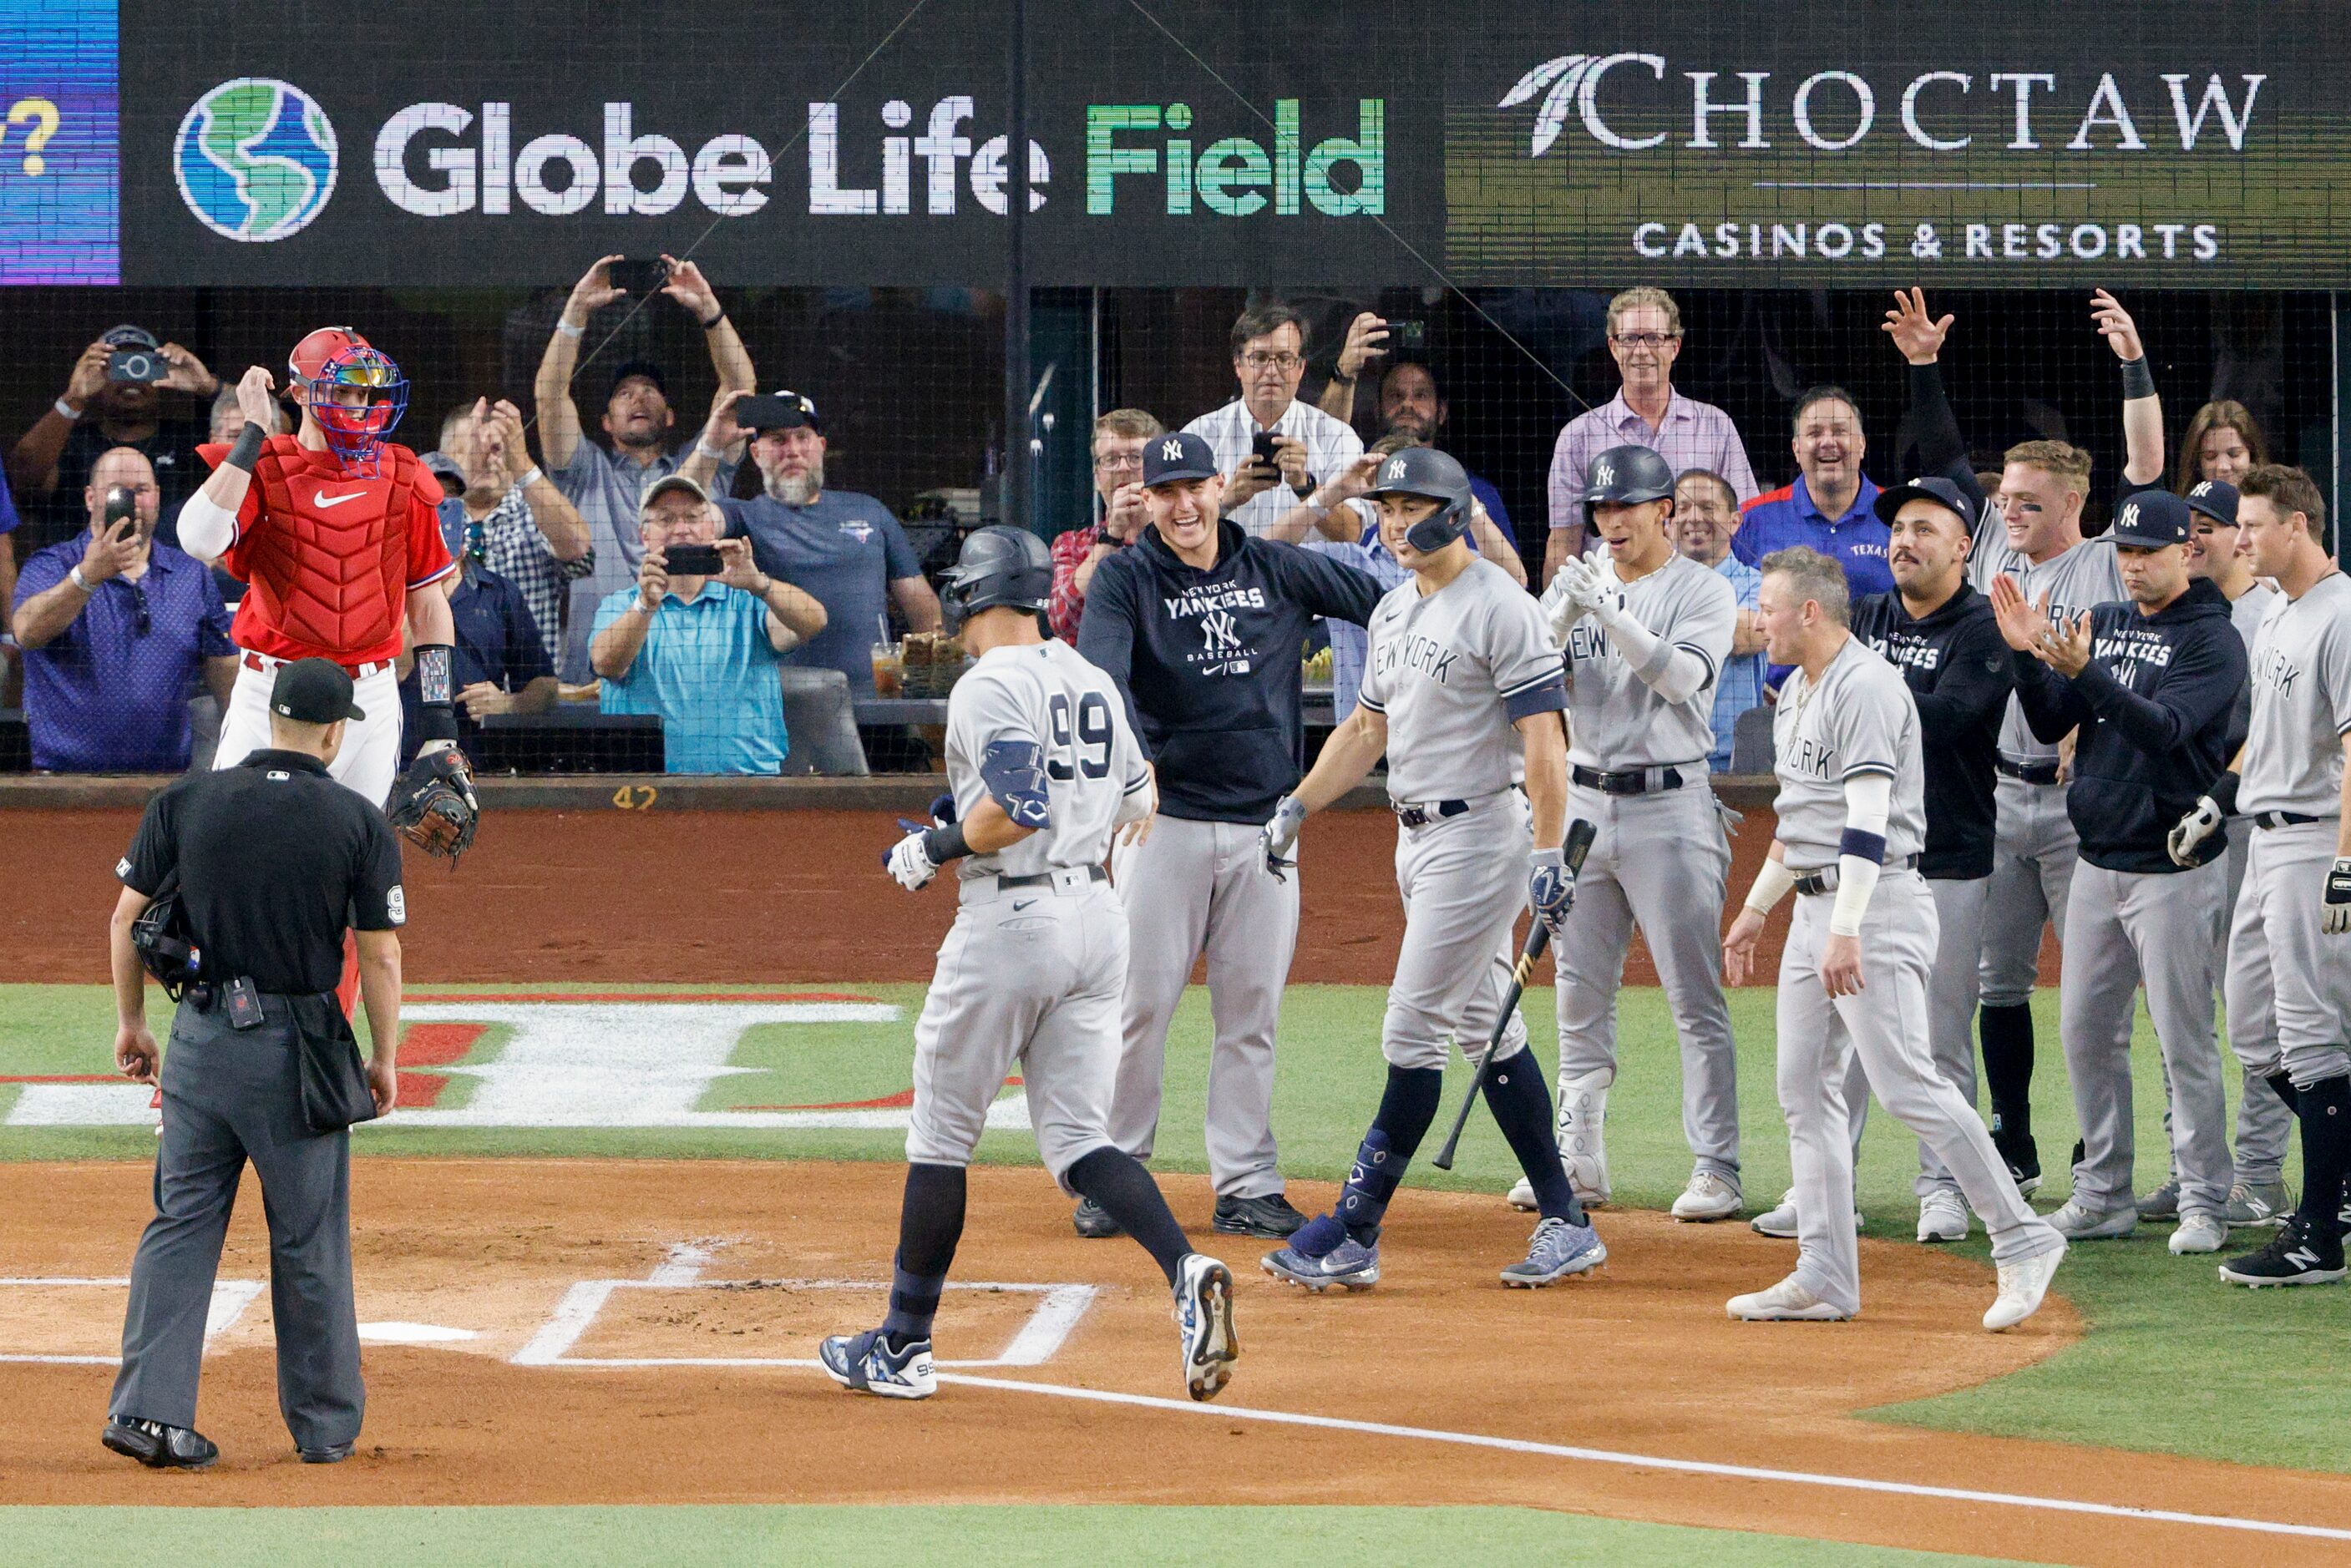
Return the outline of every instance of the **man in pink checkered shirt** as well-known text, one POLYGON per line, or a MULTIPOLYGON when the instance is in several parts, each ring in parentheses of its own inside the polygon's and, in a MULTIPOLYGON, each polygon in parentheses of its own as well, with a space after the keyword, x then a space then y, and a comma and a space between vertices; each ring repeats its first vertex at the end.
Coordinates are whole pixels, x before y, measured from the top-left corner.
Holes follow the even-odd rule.
POLYGON ((1118 409, 1100 416, 1095 421, 1092 441, 1093 479, 1100 504, 1100 521, 1060 535, 1051 541, 1053 576, 1048 614, 1054 635, 1075 645, 1087 589, 1098 563, 1132 540, 1144 525, 1142 453, 1146 441, 1165 432, 1158 419, 1138 409, 1118 409))

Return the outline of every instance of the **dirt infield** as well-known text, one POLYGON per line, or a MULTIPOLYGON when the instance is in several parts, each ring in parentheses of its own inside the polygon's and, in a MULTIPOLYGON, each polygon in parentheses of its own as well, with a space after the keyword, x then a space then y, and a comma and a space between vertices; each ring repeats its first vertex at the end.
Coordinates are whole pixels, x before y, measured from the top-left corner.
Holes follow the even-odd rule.
MULTIPOLYGON (((1500 1289, 1491 1271, 1521 1247, 1526 1223, 1493 1199, 1410 1192, 1384 1246, 1389 1279, 1364 1297, 1307 1298, 1256 1271, 1257 1242, 1210 1240, 1237 1268, 1242 1366, 1225 1400, 1205 1411, 1183 1402, 1163 1286, 1139 1250, 1071 1236, 1065 1203, 1037 1170, 977 1168, 958 1277, 1016 1288, 950 1293, 938 1341, 943 1359, 1028 1358, 965 1373, 1029 1387, 952 1384, 919 1407, 849 1397, 808 1367, 739 1363, 810 1356, 817 1335, 873 1321, 893 1234, 901 1174, 880 1165, 375 1159, 355 1167, 360 1322, 418 1343, 369 1346, 370 1416, 357 1459, 332 1470, 297 1464, 276 1413, 266 1291, 214 1339, 200 1421, 226 1455, 206 1476, 152 1474, 103 1453, 96 1439, 112 1370, 103 1365, 0 1364, 0 1501, 211 1504, 799 1501, 1492 1502, 2137 1568, 2255 1550, 2265 1562, 2320 1561, 2313 1543, 2215 1529, 1610 1464, 1440 1441, 1447 1434, 2341 1527, 2351 1524, 2351 1480, 1877 1426, 1850 1413, 2001 1376, 2052 1353, 2080 1331, 2063 1302, 2012 1335, 1987 1336, 1975 1325, 1991 1286, 1983 1267, 1921 1249, 1865 1241, 1865 1316, 1850 1325, 1740 1325, 1723 1316, 1724 1297, 1778 1277, 1792 1250, 1733 1226, 1677 1227, 1654 1214, 1610 1213, 1611 1265, 1594 1279, 1532 1294, 1500 1289), (1278 1424, 1270 1415, 1395 1425, 1411 1432, 1278 1424)), ((123 1271, 147 1206, 144 1166, 88 1163, 0 1166, 0 1209, 14 1216, 0 1260, 0 1355, 104 1355, 113 1347, 123 1293, 100 1282, 123 1271)), ((250 1190, 230 1236, 224 1282, 266 1278, 257 1194, 250 1190)), ((1198 1217, 1210 1201, 1200 1179, 1173 1179, 1178 1212, 1198 1217)))
MULTIPOLYGON (((411 852, 405 970, 412 981, 465 982, 627 979, 725 983, 925 981, 955 905, 946 887, 907 896, 882 874, 878 857, 895 835, 892 820, 872 814, 821 811, 759 813, 611 809, 600 812, 518 812, 486 818, 479 845, 457 871, 411 852)), ((42 889, 43 898, 0 900, 0 981, 103 981, 105 922, 118 891, 111 871, 137 824, 131 812, 14 810, 0 815, 0 888, 42 889)), ((1317 818, 1304 840, 1303 906, 1293 981, 1384 984, 1391 978, 1403 927, 1392 868, 1395 827, 1386 812, 1349 811, 1317 818)), ((1771 813, 1755 811, 1734 840, 1733 895, 1746 888, 1771 839, 1771 813)), ((1766 937, 1760 974, 1775 976, 1783 917, 1766 937)), ((1636 943, 1626 978, 1635 984, 1656 983, 1646 952, 1636 943)), ((2053 947, 2043 957, 2044 980, 2054 981, 2053 947)))

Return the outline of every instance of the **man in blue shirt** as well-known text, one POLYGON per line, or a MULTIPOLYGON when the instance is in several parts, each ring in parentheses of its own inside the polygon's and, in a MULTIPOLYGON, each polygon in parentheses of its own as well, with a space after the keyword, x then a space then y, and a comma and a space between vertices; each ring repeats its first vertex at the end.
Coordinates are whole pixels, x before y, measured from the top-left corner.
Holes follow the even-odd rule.
MULTIPOLYGON (((517 584, 485 566, 478 553, 463 553, 450 603, 454 627, 452 678, 461 748, 472 748, 482 719, 494 713, 543 713, 555 704, 559 686, 531 607, 517 584)), ((400 685, 404 722, 403 768, 423 741, 418 723, 421 708, 417 678, 413 669, 400 685)))
POLYGON ((1709 720, 1716 745, 1708 760, 1711 770, 1719 775, 1730 770, 1737 718, 1762 702, 1765 664, 1759 624, 1761 571, 1731 555, 1730 541, 1740 524, 1735 488, 1723 477, 1705 469, 1691 469, 1677 476, 1672 519, 1681 554, 1721 574, 1732 586, 1739 612, 1730 657, 1723 661, 1709 720))
POLYGON ((778 669, 782 655, 824 628, 827 611, 808 595, 758 567, 747 540, 716 541, 717 519, 705 493, 691 479, 671 474, 648 488, 641 525, 642 553, 637 587, 609 595, 597 610, 590 642, 590 663, 601 683, 601 708, 606 713, 657 714, 664 721, 665 771, 679 774, 777 774, 789 749, 778 669), (716 543, 725 569, 719 576, 670 575, 665 562, 671 548, 716 543))
POLYGON ((193 558, 152 538, 162 498, 149 460, 135 449, 116 448, 100 455, 84 493, 89 531, 37 552, 26 561, 16 586, 13 624, 25 654, 25 704, 36 770, 47 772, 183 772, 189 764, 193 740, 187 703, 201 679, 225 706, 236 671, 227 614, 209 572, 193 558), (117 504, 117 517, 108 519, 110 492, 117 504))
MULTIPOLYGON (((729 538, 747 538, 760 570, 797 584, 823 606, 829 622, 822 632, 809 639, 787 662, 840 670, 849 678, 853 694, 874 691, 872 654, 894 605, 910 631, 935 632, 941 625, 940 607, 903 527, 887 507, 871 495, 824 488, 826 441, 820 418, 810 399, 785 390, 764 399, 748 451, 762 478, 763 494, 747 501, 720 501, 729 538)), ((700 482, 715 465, 705 453, 730 449, 745 431, 735 412, 742 399, 731 396, 718 402, 695 452, 680 472, 700 482)))
POLYGON ((1802 394, 1796 405, 1792 449, 1801 474, 1792 484, 1749 500, 1731 549, 1740 560, 1753 566, 1773 551, 1801 545, 1830 556, 1843 566, 1854 599, 1894 590, 1887 557, 1890 532, 1873 511, 1880 489, 1861 472, 1866 446, 1860 416, 1851 394, 1836 386, 1818 386, 1802 394))

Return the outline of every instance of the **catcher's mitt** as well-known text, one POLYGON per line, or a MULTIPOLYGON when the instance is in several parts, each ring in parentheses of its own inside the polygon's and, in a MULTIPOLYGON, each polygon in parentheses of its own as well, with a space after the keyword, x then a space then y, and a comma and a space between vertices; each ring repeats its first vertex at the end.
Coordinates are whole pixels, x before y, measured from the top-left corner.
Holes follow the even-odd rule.
POLYGON ((480 810, 472 786, 469 764, 460 751, 451 747, 418 756, 400 783, 388 813, 389 823, 412 842, 431 854, 449 858, 454 863, 473 846, 480 810))

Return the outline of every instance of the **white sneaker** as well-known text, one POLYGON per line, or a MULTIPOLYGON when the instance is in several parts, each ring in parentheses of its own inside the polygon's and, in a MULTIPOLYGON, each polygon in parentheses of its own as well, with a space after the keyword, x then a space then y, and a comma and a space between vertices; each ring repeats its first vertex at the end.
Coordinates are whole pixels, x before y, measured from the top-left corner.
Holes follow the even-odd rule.
POLYGON ((1849 1315, 1802 1287, 1792 1275, 1765 1291, 1735 1296, 1727 1303, 1729 1316, 1747 1321, 1844 1321, 1849 1315))
POLYGON ((2001 1332, 2021 1324, 2040 1309, 2053 1277, 2066 1255, 2066 1248, 2062 1247, 2016 1262, 1998 1266, 1998 1293, 1994 1303, 1982 1318, 1983 1326, 1989 1331, 2001 1332))
POLYGON ((1736 1217, 1743 1202, 1743 1194, 1736 1180, 1711 1170, 1695 1170, 1684 1190, 1671 1204, 1671 1213, 1678 1221, 1710 1222, 1736 1217))
POLYGON ((2220 1216, 2210 1210, 2198 1210, 2183 1211, 2179 1223, 2168 1241, 2168 1250, 2174 1255, 2218 1252, 2228 1238, 2228 1227, 2220 1216))
POLYGON ((1947 1189, 1938 1189, 1928 1193, 1921 1201, 1916 1238, 1921 1243, 1954 1242, 1966 1241, 1970 1230, 1970 1216, 1960 1195, 1947 1189))
MULTIPOLYGON (((1794 1240, 1798 1234, 1794 1190, 1792 1187, 1783 1196, 1778 1206, 1750 1220, 1750 1229, 1758 1233, 1777 1239, 1794 1240)), ((1857 1233, 1863 1229, 1864 1218, 1857 1210, 1855 1215, 1855 1227, 1857 1233)))
POLYGON ((2135 1230, 2138 1218, 2135 1203, 2128 1201, 2117 1208, 2106 1210, 2092 1210, 2074 1198, 2070 1199, 2048 1217, 2050 1223, 2069 1241, 2118 1239, 2129 1235, 2135 1230))
MULTIPOLYGON (((1603 1208, 1607 1204, 1608 1195, 1604 1183, 1604 1160, 1602 1167, 1603 1184, 1596 1189, 1587 1180, 1588 1169, 1580 1172, 1577 1160, 1562 1157, 1562 1167, 1578 1199, 1588 1209, 1603 1208)), ((1534 1212, 1539 1207, 1531 1182, 1522 1175, 1510 1190, 1506 1199, 1513 1208, 1522 1211, 1534 1212)))

